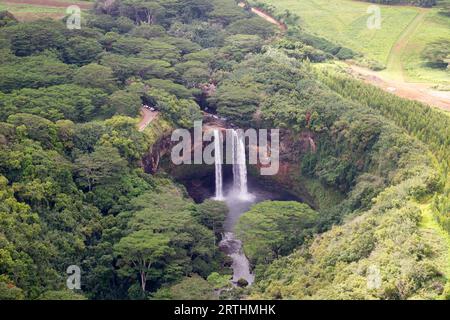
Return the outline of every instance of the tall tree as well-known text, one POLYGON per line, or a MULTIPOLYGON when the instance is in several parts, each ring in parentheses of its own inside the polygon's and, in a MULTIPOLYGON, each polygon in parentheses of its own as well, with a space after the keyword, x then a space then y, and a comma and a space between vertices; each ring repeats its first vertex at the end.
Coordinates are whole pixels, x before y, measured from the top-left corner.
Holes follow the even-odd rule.
POLYGON ((267 263, 284 255, 288 254, 295 248, 301 244, 305 237, 312 233, 313 229, 317 222, 318 214, 307 205, 305 204, 293 201, 266 201, 253 206, 251 210, 243 215, 240 219, 236 228, 237 234, 244 244, 244 250, 253 263, 267 263))
POLYGON ((126 262, 131 264, 134 270, 136 270, 139 274, 142 291, 145 293, 146 288, 147 276, 155 262, 167 255, 170 255, 173 251, 169 245, 170 238, 165 234, 154 233, 151 230, 143 229, 134 232, 120 240, 121 241, 114 246, 115 253, 126 262))
POLYGON ((126 167, 126 162, 120 155, 116 148, 104 146, 97 146, 94 152, 80 156, 75 162, 77 175, 81 184, 88 187, 89 192, 97 184, 103 183, 107 180, 112 180, 118 176, 118 173, 122 172, 126 167))

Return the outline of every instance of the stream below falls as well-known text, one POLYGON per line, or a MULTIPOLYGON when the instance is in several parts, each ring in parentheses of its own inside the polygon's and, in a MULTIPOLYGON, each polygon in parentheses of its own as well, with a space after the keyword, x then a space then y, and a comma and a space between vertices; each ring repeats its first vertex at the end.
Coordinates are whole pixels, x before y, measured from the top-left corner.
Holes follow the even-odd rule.
POLYGON ((249 196, 244 198, 230 185, 225 187, 226 190, 224 200, 228 207, 229 211, 224 224, 224 235, 219 245, 220 249, 232 259, 232 265, 233 275, 232 282, 235 286, 240 278, 245 279, 250 286, 254 281, 255 276, 251 269, 250 263, 244 253, 241 240, 237 239, 235 234, 234 229, 240 217, 251 208, 252 205, 267 200, 278 200, 282 201, 289 200, 298 200, 290 195, 271 192, 266 190, 253 179, 249 176, 248 186, 249 196))

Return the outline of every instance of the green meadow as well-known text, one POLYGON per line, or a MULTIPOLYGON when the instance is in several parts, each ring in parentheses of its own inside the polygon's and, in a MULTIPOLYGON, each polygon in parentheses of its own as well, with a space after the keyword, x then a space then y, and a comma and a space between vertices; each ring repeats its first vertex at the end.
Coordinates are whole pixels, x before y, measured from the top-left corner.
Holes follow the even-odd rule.
POLYGON ((433 82, 450 84, 450 72, 431 68, 425 66, 422 59, 421 54, 428 44, 443 39, 450 39, 450 18, 444 16, 437 13, 434 9, 429 11, 416 31, 409 40, 403 52, 402 58, 405 78, 423 82, 433 82))
POLYGON ((300 17, 299 23, 310 32, 321 36, 357 51, 370 59, 377 61, 387 67, 386 73, 397 74, 401 72, 403 77, 409 81, 418 81, 438 83, 446 83, 450 80, 448 71, 441 71, 426 67, 421 56, 423 49, 430 43, 442 38, 448 39, 450 35, 450 19, 438 14, 438 8, 426 9, 408 6, 398 6, 376 5, 380 8, 381 18, 381 29, 369 29, 367 25, 368 20, 373 13, 367 13, 371 3, 347 0, 263 0, 262 2, 273 6, 276 12, 282 13, 288 10, 300 17), (400 43, 400 48, 396 48, 400 43))
MULTIPOLYGON (((66 7, 61 5, 55 5, 52 3, 46 3, 45 0, 39 1, 28 1, 31 3, 19 3, 1 0, 0 1, 0 11, 6 10, 12 13, 18 20, 23 21, 30 21, 45 18, 60 19, 66 15, 66 7)), ((86 1, 79 1, 61 0, 56 1, 63 4, 67 4, 67 7, 73 4, 79 4, 90 5, 90 2, 86 1)))

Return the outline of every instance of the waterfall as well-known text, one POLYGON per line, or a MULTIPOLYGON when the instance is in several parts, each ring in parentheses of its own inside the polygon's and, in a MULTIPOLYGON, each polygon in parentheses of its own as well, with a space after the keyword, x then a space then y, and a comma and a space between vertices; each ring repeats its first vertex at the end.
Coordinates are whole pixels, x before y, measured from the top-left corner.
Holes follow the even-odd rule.
MULTIPOLYGON (((232 283, 236 287, 239 279, 244 278, 250 286, 254 281, 254 275, 251 270, 250 264, 243 250, 241 241, 235 237, 234 231, 234 227, 242 214, 248 211, 253 203, 257 202, 257 198, 248 192, 246 159, 245 138, 243 130, 227 129, 226 150, 227 165, 231 160, 233 176, 233 184, 231 189, 224 200, 229 210, 224 225, 224 232, 223 237, 219 245, 220 249, 232 259, 233 278, 232 283)), ((217 185, 218 177, 217 173, 218 169, 216 159, 216 190, 218 190, 217 185)))
POLYGON ((245 144, 245 138, 242 130, 235 130, 231 129, 232 135, 232 155, 233 177, 234 181, 233 188, 235 192, 238 192, 240 199, 249 199, 250 197, 248 192, 247 179, 246 157, 245 144))
POLYGON ((222 166, 222 154, 220 138, 220 133, 218 129, 214 129, 214 142, 215 152, 214 150, 215 158, 215 189, 216 187, 215 193, 216 191, 215 199, 218 200, 223 200, 223 187, 222 166))

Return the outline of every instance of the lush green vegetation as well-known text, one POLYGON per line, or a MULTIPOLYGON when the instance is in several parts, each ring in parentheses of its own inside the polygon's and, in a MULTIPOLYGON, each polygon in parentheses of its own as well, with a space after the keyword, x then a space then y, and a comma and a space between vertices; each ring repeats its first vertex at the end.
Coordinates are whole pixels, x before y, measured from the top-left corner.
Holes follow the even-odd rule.
POLYGON ((290 253, 303 242, 305 238, 312 235, 318 219, 317 213, 307 205, 301 203, 285 201, 277 202, 267 201, 254 206, 246 213, 242 216, 237 226, 236 231, 238 236, 244 243, 244 249, 248 257, 253 264, 263 263, 267 264, 280 257, 290 253))
POLYGON ((343 96, 354 100, 380 112, 387 118, 392 120, 399 126, 406 129, 409 133, 425 143, 432 151, 439 163, 442 184, 445 190, 444 195, 434 194, 433 206, 435 217, 442 227, 450 233, 450 222, 448 213, 450 206, 448 198, 449 194, 448 187, 448 174, 450 151, 450 144, 448 130, 450 123, 450 119, 448 113, 436 109, 417 102, 402 99, 386 93, 379 89, 350 78, 350 77, 336 71, 322 73, 321 78, 329 87, 343 96))
MULTIPOLYGON (((300 163, 301 174, 319 180, 323 185, 342 191, 347 198, 337 205, 321 209, 315 228, 320 231, 328 231, 299 247, 297 251, 289 255, 290 247, 282 253, 288 255, 268 265, 272 257, 279 257, 278 244, 300 243, 303 239, 301 232, 294 240, 278 240, 284 235, 270 217, 278 212, 277 221, 283 222, 283 204, 264 204, 256 207, 242 217, 240 231, 246 252, 256 265, 257 283, 251 296, 259 298, 380 298, 384 299, 437 298, 444 292, 446 265, 442 264, 441 256, 446 254, 446 240, 435 230, 425 236, 422 232, 420 202, 442 191, 441 177, 434 164, 433 158, 424 145, 409 136, 375 111, 357 100, 353 102, 340 97, 320 82, 340 84, 333 77, 317 76, 310 66, 290 57, 295 49, 273 48, 264 50, 264 54, 247 59, 235 68, 233 73, 219 83, 218 95, 223 95, 229 83, 246 90, 263 92, 258 96, 259 116, 249 115, 254 126, 277 127, 286 130, 286 141, 293 141, 305 131, 315 139, 317 151, 301 152, 292 148, 287 162, 300 163), (378 291, 367 287, 367 278, 373 265, 381 271, 383 285, 378 291), (395 243, 402 244, 402 250, 398 251, 395 243), (392 249, 399 253, 392 258, 392 249), (259 251, 268 252, 264 255, 255 253, 259 251), (421 245, 427 248, 424 252, 421 245)), ((398 99, 398 111, 409 102, 398 99)), ((290 235, 289 227, 284 226, 285 234, 290 235)), ((246 97, 242 96, 242 105, 247 105, 246 97)), ((351 93, 361 92, 356 89, 344 91, 351 93)), ((292 171, 291 175, 300 175, 299 171, 292 171)), ((427 108, 417 103, 425 112, 427 108)), ((235 103, 228 108, 237 108, 235 103)), ((416 112, 409 117, 418 117, 416 112)))
POLYGON ((195 294, 183 292, 195 283, 202 297, 215 297, 213 289, 230 272, 227 257, 217 248, 227 207, 211 200, 196 206, 182 188, 166 177, 151 176, 143 172, 141 161, 161 135, 174 126, 192 127, 192 121, 201 117, 199 103, 204 98, 200 87, 209 81, 212 71, 226 69, 263 45, 266 38, 275 33, 275 27, 257 19, 231 2, 194 1, 189 6, 180 0, 166 4, 158 2, 98 2, 95 6, 95 14, 87 17, 80 30, 68 30, 62 21, 46 20, 20 23, 10 14, 2 12, 0 35, 1 46, 0 89, 0 299, 118 299, 131 299, 167 295, 176 299, 182 293, 194 299, 195 294), (143 103, 154 105, 162 115, 144 131, 138 132, 136 118, 143 103), (66 267, 77 264, 82 270, 82 291, 73 293, 65 290, 66 267), (261 31, 258 35, 245 35, 246 21, 261 31), (211 284, 205 280, 212 274, 217 275, 211 284), (217 27, 217 32, 208 33, 210 26, 217 27))
MULTIPOLYGON (((380 28, 368 28, 367 23, 377 12, 368 10, 369 4, 360 1, 346 0, 331 1, 322 0, 306 1, 284 0, 278 1, 264 0, 262 1, 248 1, 253 5, 263 8, 287 23, 291 29, 299 27, 305 32, 323 37, 329 41, 337 43, 363 55, 355 58, 358 64, 377 70, 387 68, 386 73, 389 77, 400 77, 412 82, 416 81, 439 84, 448 85, 450 80, 448 72, 434 68, 424 56, 424 52, 433 42, 445 47, 444 40, 449 38, 450 22, 445 10, 448 5, 447 1, 438 1, 438 7, 434 6, 436 1, 385 1, 367 0, 367 2, 379 4, 381 23, 380 28), (429 9, 416 8, 409 6, 399 6, 395 4, 410 4, 422 7, 433 7, 429 9)), ((353 56, 342 54, 342 58, 349 59, 353 56)))
MULTIPOLYGON (((339 74, 319 70, 312 63, 353 57, 355 52, 301 29, 289 29, 284 36, 271 24, 254 16, 231 0, 159 1, 99 1, 81 30, 67 30, 61 21, 47 20, 20 23, 8 14, 0 15, 1 66, 0 71, 0 299, 216 299, 218 289, 222 298, 325 298, 432 299, 448 296, 448 239, 431 217, 448 229, 447 165, 438 166, 436 159, 448 163, 448 118, 441 112, 390 95, 339 74), (236 230, 256 272, 256 283, 250 288, 230 288, 230 261, 219 248, 227 209, 224 203, 209 200, 196 205, 184 188, 165 173, 150 175, 142 169, 151 149, 174 127, 191 128, 193 120, 200 119, 204 107, 243 127, 282 129, 282 163, 293 180, 281 186, 291 191, 308 193, 317 205, 317 211, 299 202, 266 201, 255 206, 241 217, 236 230), (161 115, 142 132, 136 128, 141 104, 153 105, 161 115), (81 290, 66 290, 67 266, 76 265, 82 269, 81 290), (374 269, 381 276, 381 287, 371 287, 366 284, 374 269), (306 138, 310 147, 304 148, 306 138)), ((284 17, 295 22, 295 17, 285 12, 284 17)), ((392 7, 392 24, 398 12, 392 7)))

